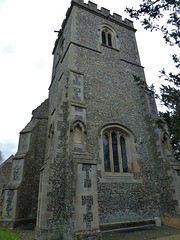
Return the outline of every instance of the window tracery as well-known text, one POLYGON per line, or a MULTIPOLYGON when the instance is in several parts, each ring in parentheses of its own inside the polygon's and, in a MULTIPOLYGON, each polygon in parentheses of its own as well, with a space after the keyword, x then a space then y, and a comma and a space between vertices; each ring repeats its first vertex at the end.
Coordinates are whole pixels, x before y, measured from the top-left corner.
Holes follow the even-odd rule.
POLYGON ((116 130, 108 130, 110 131, 106 131, 103 135, 103 150, 104 164, 104 168, 105 172, 123 172, 121 173, 129 172, 128 168, 127 151, 126 141, 124 136, 120 131, 116 130))
POLYGON ((135 179, 139 179, 140 169, 138 162, 139 155, 137 152, 137 141, 133 132, 124 126, 117 123, 112 123, 104 126, 99 132, 100 136, 101 145, 100 156, 102 163, 103 179, 106 181, 112 180, 112 177, 115 177, 113 181, 120 181, 120 178, 123 182, 125 177, 129 177, 130 181, 135 181, 135 179))
POLYGON ((116 39, 115 41, 116 35, 113 29, 108 26, 104 25, 101 28, 101 42, 102 44, 107 46, 110 47, 116 48, 116 39))

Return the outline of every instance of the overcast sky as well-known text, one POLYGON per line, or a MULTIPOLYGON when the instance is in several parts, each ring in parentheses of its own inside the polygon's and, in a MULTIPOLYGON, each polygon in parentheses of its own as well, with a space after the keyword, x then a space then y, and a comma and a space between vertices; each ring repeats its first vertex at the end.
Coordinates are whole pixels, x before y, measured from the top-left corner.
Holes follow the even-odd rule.
MULTIPOLYGON (((18 143, 19 133, 31 119, 31 112, 42 102, 48 97, 48 88, 50 84, 53 58, 52 51, 57 35, 53 30, 59 30, 64 19, 67 10, 70 5, 70 0, 0 0, 0 107, 1 111, 0 132, 0 148, 5 159, 11 155, 16 153, 18 143)), ((160 33, 151 33, 143 29, 139 23, 135 21, 134 25, 137 30, 136 36, 142 65, 145 69, 146 78, 148 83, 158 82, 159 71, 164 67, 171 69, 171 60, 170 56, 172 49, 165 44, 160 33)), ((110 10, 112 15, 114 12, 120 14, 124 18, 130 18, 124 11, 125 7, 137 6, 142 1, 138 0, 95 0, 94 3, 98 4, 98 8, 104 7, 110 10)))

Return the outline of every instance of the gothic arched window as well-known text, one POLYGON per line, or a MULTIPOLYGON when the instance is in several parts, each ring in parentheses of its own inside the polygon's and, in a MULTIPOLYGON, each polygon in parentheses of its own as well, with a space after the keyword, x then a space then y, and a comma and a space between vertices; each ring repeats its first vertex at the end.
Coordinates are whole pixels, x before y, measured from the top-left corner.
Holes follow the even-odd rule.
POLYGON ((131 130, 124 126, 117 123, 112 123, 106 125, 99 130, 99 142, 101 146, 100 154, 100 158, 102 162, 101 168, 102 166, 102 181, 109 182, 130 181, 134 182, 139 181, 140 173, 140 169, 138 159, 141 156, 137 153, 138 145, 137 140, 135 136, 131 130))
POLYGON ((104 163, 105 171, 107 172, 111 172, 110 160, 109 149, 109 136, 106 134, 104 134, 103 137, 103 145, 104 159, 104 163))
POLYGON ((106 45, 106 35, 105 31, 102 31, 102 43, 106 45))
POLYGON ((129 172, 128 167, 127 153, 127 149, 125 137, 120 131, 114 130, 108 130, 110 131, 106 131, 103 135, 103 148, 104 166, 105 172, 121 172, 125 173, 129 172))
POLYGON ((120 138, 121 153, 122 161, 123 172, 128 172, 128 168, 127 157, 126 146, 125 139, 122 135, 120 138))
POLYGON ((111 28, 106 26, 102 26, 101 31, 101 43, 104 45, 115 48, 116 47, 115 38, 115 33, 111 28))
POLYGON ((111 46, 112 48, 112 38, 110 33, 109 32, 107 36, 108 38, 108 46, 111 46))

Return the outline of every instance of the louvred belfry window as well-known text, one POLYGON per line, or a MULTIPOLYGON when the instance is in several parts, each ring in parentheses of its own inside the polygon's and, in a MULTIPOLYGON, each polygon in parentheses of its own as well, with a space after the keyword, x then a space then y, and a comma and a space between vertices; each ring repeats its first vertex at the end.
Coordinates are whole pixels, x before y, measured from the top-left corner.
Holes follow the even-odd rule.
POLYGON ((112 33, 109 31, 111 30, 105 29, 103 30, 102 30, 101 34, 102 40, 102 44, 106 45, 110 47, 112 47, 112 33))

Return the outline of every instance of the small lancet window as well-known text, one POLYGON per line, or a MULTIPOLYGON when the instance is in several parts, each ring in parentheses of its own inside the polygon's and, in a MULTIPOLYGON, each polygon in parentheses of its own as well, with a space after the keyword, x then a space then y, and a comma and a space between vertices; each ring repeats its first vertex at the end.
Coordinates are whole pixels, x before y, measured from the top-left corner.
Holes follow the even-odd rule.
POLYGON ((128 168, 127 159, 126 147, 125 140, 123 136, 120 137, 121 152, 122 162, 123 168, 123 172, 128 172, 128 168))
POLYGON ((102 43, 106 45, 106 36, 105 31, 102 31, 102 43))
POLYGON ((111 35, 112 34, 108 33, 108 46, 112 47, 112 40, 111 35))
POLYGON ((110 161, 109 146, 109 138, 107 134, 103 135, 103 145, 104 159, 104 163, 105 171, 107 172, 111 172, 110 161))

